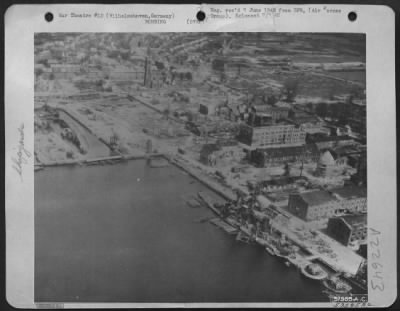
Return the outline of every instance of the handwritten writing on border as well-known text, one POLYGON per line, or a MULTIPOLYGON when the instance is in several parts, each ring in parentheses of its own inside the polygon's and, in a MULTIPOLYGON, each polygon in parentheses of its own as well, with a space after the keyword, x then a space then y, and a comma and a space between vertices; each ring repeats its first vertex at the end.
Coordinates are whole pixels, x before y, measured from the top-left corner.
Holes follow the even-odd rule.
POLYGON ((371 228, 370 227, 369 246, 372 252, 372 257, 370 260, 370 265, 372 268, 370 281, 372 290, 384 291, 385 285, 384 287, 384 282, 382 274, 383 274, 383 265, 381 262, 381 253, 380 244, 381 232, 375 229, 371 228))
POLYGON ((25 165, 29 162, 26 160, 32 156, 31 152, 26 149, 24 143, 25 139, 24 130, 24 125, 23 123, 18 127, 19 137, 19 142, 18 144, 16 156, 11 158, 13 164, 12 166, 14 170, 18 173, 21 179, 22 182, 23 180, 23 165, 25 165))

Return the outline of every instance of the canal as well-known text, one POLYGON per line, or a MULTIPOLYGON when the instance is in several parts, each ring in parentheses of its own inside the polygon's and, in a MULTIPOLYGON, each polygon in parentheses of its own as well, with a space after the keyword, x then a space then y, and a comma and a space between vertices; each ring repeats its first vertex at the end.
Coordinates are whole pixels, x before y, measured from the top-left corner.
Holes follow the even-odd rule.
POLYGON ((143 159, 118 164, 103 166, 49 168, 35 173, 35 300, 39 302, 286 302, 315 302, 328 301, 320 283, 304 278, 295 268, 286 266, 282 260, 269 254, 260 247, 239 242, 210 223, 198 221, 214 215, 207 208, 189 208, 186 203, 188 197, 202 190, 215 197, 215 195, 196 180, 174 166, 159 168, 149 168, 143 159))

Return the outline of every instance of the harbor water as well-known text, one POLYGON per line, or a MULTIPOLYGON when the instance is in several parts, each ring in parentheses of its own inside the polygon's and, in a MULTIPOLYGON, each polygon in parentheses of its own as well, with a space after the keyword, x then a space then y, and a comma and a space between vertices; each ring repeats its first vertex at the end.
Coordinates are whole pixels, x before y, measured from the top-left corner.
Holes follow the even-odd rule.
POLYGON ((35 300, 39 302, 324 302, 328 300, 320 283, 306 278, 294 267, 287 267, 282 259, 272 256, 259 246, 236 241, 234 236, 230 235, 213 225, 202 220, 213 217, 213 213, 205 207, 199 208, 188 207, 187 200, 201 190, 212 196, 217 196, 196 180, 175 166, 153 168, 146 165, 146 160, 136 160, 113 165, 80 167, 52 167, 35 173, 35 300))

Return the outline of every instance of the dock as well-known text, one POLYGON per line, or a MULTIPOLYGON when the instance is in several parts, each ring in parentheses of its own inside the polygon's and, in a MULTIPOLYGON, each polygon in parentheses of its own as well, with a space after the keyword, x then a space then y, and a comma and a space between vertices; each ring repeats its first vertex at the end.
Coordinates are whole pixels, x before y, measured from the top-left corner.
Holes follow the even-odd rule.
POLYGON ((133 154, 125 155, 121 156, 126 160, 131 160, 148 159, 160 157, 164 158, 168 160, 166 156, 162 153, 146 153, 142 152, 144 153, 133 154))
POLYGON ((111 164, 115 162, 119 162, 119 161, 123 160, 123 157, 119 155, 115 155, 117 156, 102 157, 98 158, 88 159, 83 162, 87 164, 87 165, 102 164, 111 164))
POLYGON ((221 185, 216 181, 212 180, 212 179, 202 172, 195 169, 189 165, 184 163, 182 159, 178 159, 177 157, 170 157, 169 160, 170 162, 183 170, 191 176, 202 183, 206 186, 211 190, 219 195, 225 199, 230 201, 236 199, 236 194, 229 188, 225 187, 221 185))
POLYGON ((39 171, 44 169, 45 168, 41 165, 35 165, 34 167, 34 171, 39 171))
POLYGON ((214 203, 210 197, 208 195, 201 191, 199 191, 198 194, 198 196, 202 202, 204 202, 206 206, 212 210, 216 215, 221 216, 221 212, 216 208, 215 209, 214 203))
POLYGON ((235 234, 239 231, 237 229, 230 225, 225 222, 219 218, 213 218, 215 219, 211 219, 210 222, 211 223, 218 227, 222 229, 229 234, 235 234))

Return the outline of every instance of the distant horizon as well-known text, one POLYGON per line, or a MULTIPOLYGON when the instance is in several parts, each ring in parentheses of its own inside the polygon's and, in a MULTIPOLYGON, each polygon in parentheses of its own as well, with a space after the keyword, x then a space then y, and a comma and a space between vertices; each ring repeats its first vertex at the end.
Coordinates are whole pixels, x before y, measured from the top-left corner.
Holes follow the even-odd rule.
MULTIPOLYGON (((181 38, 185 37, 206 36, 212 38, 219 36, 234 37, 240 37, 244 36, 247 38, 252 35, 257 37, 257 40, 264 40, 269 38, 286 37, 290 36, 290 40, 281 45, 304 41, 314 41, 312 48, 315 52, 315 49, 322 49, 318 52, 322 52, 325 48, 324 45, 328 46, 337 50, 344 48, 354 48, 361 58, 360 61, 365 62, 366 35, 357 33, 330 33, 300 32, 302 33, 284 32, 279 33, 271 32, 230 32, 226 33, 208 32, 186 32, 182 33, 168 32, 155 33, 151 32, 144 32, 140 33, 134 32, 120 32, 110 33, 102 32, 90 33, 86 32, 66 33, 61 33, 41 32, 34 35, 35 38, 34 43, 35 47, 41 44, 42 40, 51 41, 58 41, 60 37, 70 37, 86 36, 90 37, 94 36, 113 37, 115 39, 138 38, 145 37, 154 38, 174 35, 181 38), (336 45, 336 42, 328 42, 331 40, 340 40, 339 43, 344 46, 336 45), (316 45, 318 42, 321 46, 316 45)), ((151 43, 148 47, 152 48, 151 43)))

